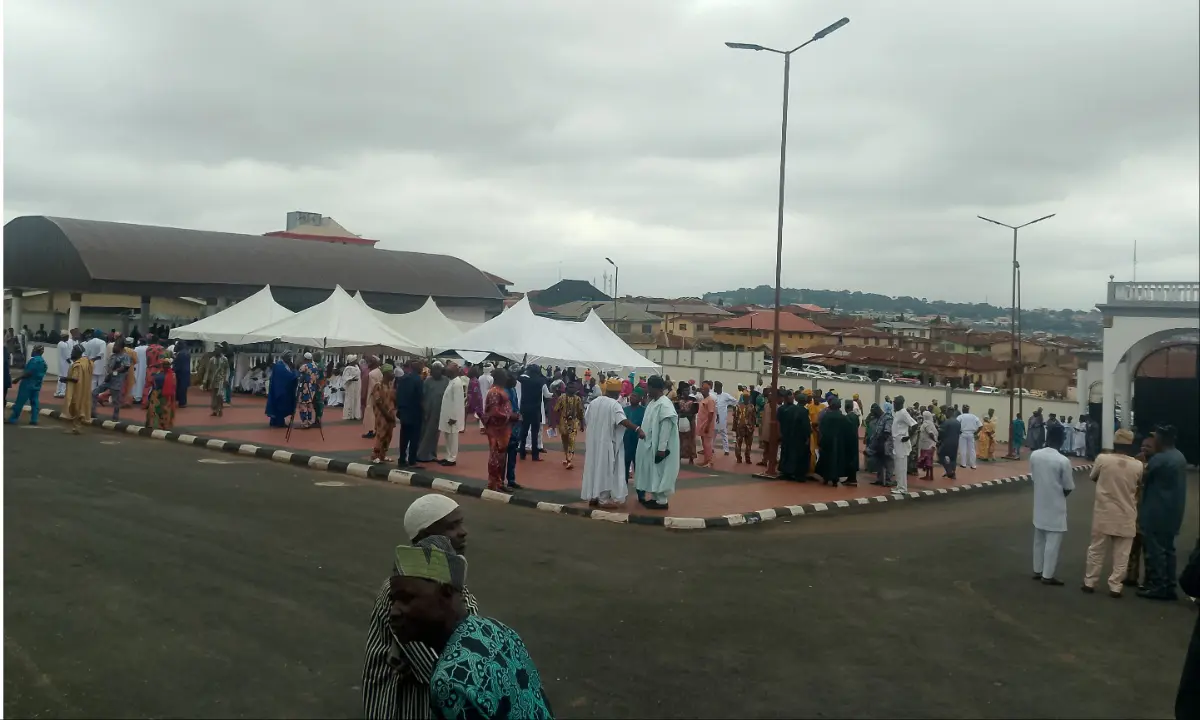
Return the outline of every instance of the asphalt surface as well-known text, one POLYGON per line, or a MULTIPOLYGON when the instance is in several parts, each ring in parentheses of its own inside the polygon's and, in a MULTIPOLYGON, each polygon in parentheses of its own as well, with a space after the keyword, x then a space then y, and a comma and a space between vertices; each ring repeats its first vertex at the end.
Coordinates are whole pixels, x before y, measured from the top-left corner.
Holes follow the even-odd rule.
MULTIPOLYGON (((526 639, 559 717, 1169 717, 1195 611, 1189 603, 1165 604, 1079 593, 1094 493, 1086 480, 1070 498, 1071 526, 1060 562, 1064 588, 1030 582, 1031 492, 1007 489, 853 515, 780 521, 753 528, 682 533, 580 519, 467 499, 471 586, 486 614, 506 622, 526 639)), ((42 430, 5 427, 5 645, 4 712, 16 717, 355 717, 359 712, 362 653, 368 614, 401 533, 402 512, 420 491, 97 430, 72 438, 48 421, 42 430)), ((1178 543, 1181 563, 1196 540, 1196 483, 1192 480, 1188 525, 1178 543)))

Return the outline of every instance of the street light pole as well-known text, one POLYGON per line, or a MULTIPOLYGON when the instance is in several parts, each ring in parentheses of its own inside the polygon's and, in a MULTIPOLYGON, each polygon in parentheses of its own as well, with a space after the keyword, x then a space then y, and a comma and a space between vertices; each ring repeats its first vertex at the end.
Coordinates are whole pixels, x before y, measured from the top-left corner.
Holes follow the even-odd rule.
MULTIPOLYGON (((776 418, 779 401, 780 333, 781 280, 786 166, 786 151, 791 55, 811 43, 821 39, 849 23, 849 18, 843 18, 817 32, 808 40, 789 51, 783 51, 756 44, 729 42, 724 43, 729 48, 743 50, 766 51, 784 56, 784 66, 780 163, 779 174, 774 305, 771 394, 769 400, 772 418, 776 418)), ((766 469, 764 474, 774 476, 777 470, 778 434, 772 427, 765 453, 766 469)))
POLYGON ((1022 333, 1022 323, 1021 276, 1021 268, 1019 262, 1016 264, 1017 284, 1016 305, 1017 309, 1016 314, 1016 331, 1018 339, 1017 350, 1017 368, 1020 387, 1020 394, 1017 401, 1018 407, 1018 413, 1023 415, 1023 400, 1024 396, 1023 377, 1024 368, 1023 361, 1023 347, 1020 340, 1022 333))
POLYGON ((605 260, 614 267, 613 298, 614 305, 613 312, 613 332, 617 334, 617 327, 618 317, 617 304, 619 300, 619 267, 609 258, 605 256, 605 260))
POLYGON ((1012 283, 1012 298, 1010 322, 1009 409, 1010 426, 1009 435, 1010 457, 1014 456, 1014 450, 1012 446, 1012 424, 1015 419, 1014 406, 1016 386, 1020 374, 1020 384, 1023 386, 1023 369, 1020 365, 1020 345, 1018 335, 1018 284, 1019 264, 1017 258, 1018 231, 1022 228, 1055 217, 1056 214, 1051 214, 1017 226, 1014 226, 981 216, 976 215, 980 219, 1012 230, 1013 236, 1012 283))

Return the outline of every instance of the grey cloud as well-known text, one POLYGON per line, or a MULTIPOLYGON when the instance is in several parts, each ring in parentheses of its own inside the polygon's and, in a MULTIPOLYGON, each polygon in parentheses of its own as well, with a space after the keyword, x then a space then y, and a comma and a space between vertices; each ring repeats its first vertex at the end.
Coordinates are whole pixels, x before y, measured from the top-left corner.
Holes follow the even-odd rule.
POLYGON ((465 4, 261 2, 165 3, 119 0, 98 5, 50 0, 16 0, 6 5, 6 215, 41 213, 254 232, 277 229, 290 208, 319 210, 388 247, 451 252, 528 288, 548 285, 562 273, 589 279, 605 271, 604 255, 622 255, 622 290, 640 293, 685 294, 772 282, 782 62, 776 55, 726 50, 725 39, 789 46, 846 13, 852 25, 795 55, 792 76, 784 283, 1003 303, 1008 291, 1008 237, 974 218, 977 213, 1017 222, 1058 211, 1021 246, 1028 295, 1053 306, 1088 306, 1100 299, 1108 273, 1125 273, 1133 233, 1170 260, 1141 270, 1194 280, 1198 272, 1196 195, 1197 159, 1198 11, 1195 3, 1110 3, 1102 13, 1083 0, 995 4, 928 0, 900 3, 733 2, 576 4, 548 0, 465 4))

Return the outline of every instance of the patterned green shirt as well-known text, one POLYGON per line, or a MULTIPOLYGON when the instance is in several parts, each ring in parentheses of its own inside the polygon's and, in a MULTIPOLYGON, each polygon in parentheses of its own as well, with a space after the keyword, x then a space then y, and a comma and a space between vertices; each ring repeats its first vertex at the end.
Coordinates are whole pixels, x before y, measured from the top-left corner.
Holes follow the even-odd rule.
POLYGON ((434 669, 430 682, 431 709, 433 717, 444 720, 504 719, 522 720, 552 720, 553 715, 537 669, 534 665, 522 640, 516 632, 497 621, 469 615, 457 628, 447 643, 434 669))

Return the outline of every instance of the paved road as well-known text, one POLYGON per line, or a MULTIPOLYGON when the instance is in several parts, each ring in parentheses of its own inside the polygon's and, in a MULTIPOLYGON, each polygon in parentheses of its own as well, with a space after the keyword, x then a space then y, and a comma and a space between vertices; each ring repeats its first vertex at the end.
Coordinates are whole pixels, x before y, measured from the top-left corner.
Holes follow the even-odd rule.
MULTIPOLYGON (((655 528, 620 526, 468 500, 472 586, 486 611, 516 628, 528 642, 561 717, 865 717, 1169 717, 1194 611, 1190 606, 1082 595, 1075 587, 1082 570, 1092 493, 1089 483, 1071 498, 1073 524, 1061 562, 1068 587, 1047 588, 1029 581, 1030 492, 1012 488, 844 517, 806 519, 737 530, 676 534, 655 528)), ((417 491, 253 460, 238 461, 235 457, 96 430, 74 439, 50 423, 45 429, 5 428, 5 715, 32 717, 353 717, 356 713, 366 616, 400 534, 400 518, 417 491)), ((1195 526, 1180 539, 1181 550, 1192 547, 1195 526)), ((1196 517, 1194 485, 1188 517, 1196 517)))

